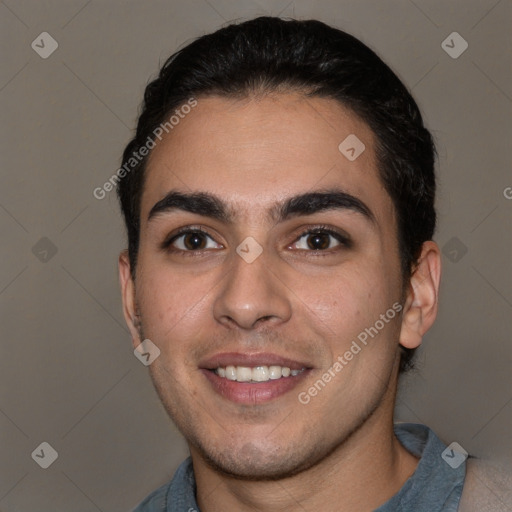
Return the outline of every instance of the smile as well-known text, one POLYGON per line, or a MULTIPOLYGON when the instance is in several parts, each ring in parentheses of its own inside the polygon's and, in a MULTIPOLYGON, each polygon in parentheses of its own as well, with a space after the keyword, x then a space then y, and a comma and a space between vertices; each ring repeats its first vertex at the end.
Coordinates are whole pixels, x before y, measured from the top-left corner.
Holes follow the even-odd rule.
POLYGON ((312 366, 308 361, 272 353, 258 353, 224 352, 210 356, 199 362, 199 368, 209 384, 211 390, 231 402, 248 405, 262 404, 284 396, 302 383, 312 371, 312 366))
POLYGON ((273 366, 256 366, 252 367, 244 366, 237 366, 229 365, 225 367, 219 367, 213 371, 220 377, 231 381, 255 383, 264 382, 290 377, 290 376, 295 377, 305 370, 305 367, 299 370, 290 368, 285 366, 271 365, 273 366))

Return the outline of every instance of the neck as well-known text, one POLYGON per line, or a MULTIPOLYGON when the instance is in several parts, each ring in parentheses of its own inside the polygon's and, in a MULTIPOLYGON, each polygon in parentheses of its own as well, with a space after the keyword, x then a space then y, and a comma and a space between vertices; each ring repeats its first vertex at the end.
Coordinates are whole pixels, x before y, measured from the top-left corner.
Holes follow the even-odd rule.
POLYGON ((347 439, 333 451, 331 455, 309 469, 291 477, 275 481, 247 481, 220 474, 207 465, 195 450, 191 450, 197 486, 197 499, 200 509, 205 512, 215 512, 223 510, 264 511, 272 512, 288 508, 295 509, 299 503, 305 510, 313 510, 351 512, 371 511, 383 504, 399 491, 405 482, 415 471, 418 460, 399 443, 393 432, 393 416, 395 389, 389 389, 377 410, 347 439))

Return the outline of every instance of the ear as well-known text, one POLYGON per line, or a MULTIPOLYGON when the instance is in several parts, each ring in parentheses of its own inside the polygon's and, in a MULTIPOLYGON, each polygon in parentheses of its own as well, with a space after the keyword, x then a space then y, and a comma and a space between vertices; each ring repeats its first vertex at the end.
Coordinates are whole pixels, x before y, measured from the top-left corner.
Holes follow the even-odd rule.
POLYGON ((119 274, 121 289, 124 317, 132 337, 132 341, 134 348, 142 342, 139 329, 139 314, 137 307, 135 292, 135 285, 132 278, 131 271, 131 267, 128 255, 128 251, 124 249, 119 256, 119 274))
POLYGON ((402 346, 412 349, 418 347, 421 343, 423 336, 433 324, 437 315, 440 279, 441 275, 441 257, 438 245, 431 240, 423 243, 421 254, 411 277, 406 297, 399 341, 402 346))

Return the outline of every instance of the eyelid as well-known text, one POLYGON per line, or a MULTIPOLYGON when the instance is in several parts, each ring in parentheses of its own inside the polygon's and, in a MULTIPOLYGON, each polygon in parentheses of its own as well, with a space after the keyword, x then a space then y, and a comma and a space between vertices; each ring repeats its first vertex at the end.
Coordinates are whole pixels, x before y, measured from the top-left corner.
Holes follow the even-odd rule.
MULTIPOLYGON (((318 225, 316 226, 312 226, 305 229, 295 238, 291 245, 295 244, 304 236, 310 234, 320 233, 324 233, 332 236, 342 245, 350 249, 353 245, 353 240, 345 233, 331 226, 325 225, 318 225)), ((318 252, 327 252, 330 250, 328 249, 318 252)), ((309 252, 315 252, 313 249, 309 252)))
MULTIPOLYGON (((303 229, 294 239, 292 243, 287 246, 289 248, 296 243, 303 237, 310 234, 320 233, 324 233, 332 236, 343 246, 350 248, 353 246, 353 241, 346 233, 328 225, 314 225, 303 229)), ((162 250, 168 250, 172 243, 181 236, 191 233, 201 233, 208 237, 217 244, 223 247, 223 244, 216 241, 208 231, 200 225, 192 225, 182 227, 167 236, 160 246, 162 250)), ((185 251, 181 249, 176 249, 176 251, 183 252, 197 252, 204 251, 205 249, 194 251, 185 251)), ((333 249, 327 249, 319 252, 327 252, 333 249)), ((309 252, 315 252, 312 248, 309 252)))
MULTIPOLYGON (((192 225, 193 226, 187 226, 180 228, 168 235, 160 245, 161 250, 168 250, 175 240, 184 235, 192 233, 201 233, 208 237, 212 240, 218 245, 223 246, 223 244, 217 242, 209 232, 201 226, 197 225, 196 226, 192 225)), ((199 252, 202 250, 192 251, 184 251, 180 249, 176 249, 176 251, 183 252, 199 252)))

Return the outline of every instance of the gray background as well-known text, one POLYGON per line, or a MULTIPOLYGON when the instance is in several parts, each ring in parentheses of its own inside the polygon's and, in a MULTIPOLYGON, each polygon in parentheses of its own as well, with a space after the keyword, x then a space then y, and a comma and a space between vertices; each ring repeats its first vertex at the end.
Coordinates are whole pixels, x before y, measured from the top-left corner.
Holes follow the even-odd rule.
MULTIPOLYGON (((512 179, 511 2, 507 0, 455 1, 311 1, 219 0, 164 1, 6 0, 0 2, 2 65, 0 71, 0 109, 4 117, 1 129, 0 224, 2 239, 0 247, 1 360, 0 430, 2 439, 0 509, 5 512, 88 511, 127 511, 156 487, 168 480, 187 453, 185 444, 161 408, 145 368, 135 357, 122 315, 117 274, 117 255, 124 245, 123 228, 113 191, 100 201, 91 194, 117 170, 121 152, 132 131, 145 84, 169 54, 193 38, 233 20, 268 14, 323 20, 347 30, 378 51, 413 91, 437 140, 439 152, 439 228, 435 238, 443 250, 443 277, 439 320, 425 338, 418 371, 403 380, 397 408, 397 419, 429 424, 447 444, 455 440, 470 452, 493 461, 496 467, 510 466, 512 455, 511 317, 512 299, 511 245, 512 179), (467 50, 455 60, 440 45, 455 30, 470 44, 467 50), (30 456, 44 440, 58 452, 58 459, 44 470, 30 456), (30 45, 44 30, 58 42, 58 49, 45 60, 30 45)), ((489 492, 503 499, 512 492, 498 476, 485 482, 489 492)))

